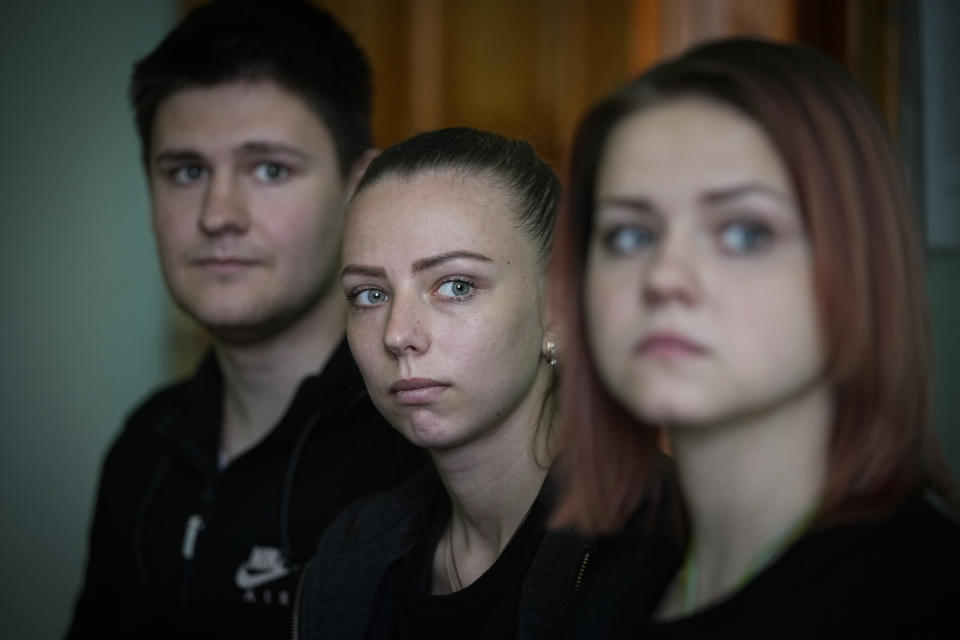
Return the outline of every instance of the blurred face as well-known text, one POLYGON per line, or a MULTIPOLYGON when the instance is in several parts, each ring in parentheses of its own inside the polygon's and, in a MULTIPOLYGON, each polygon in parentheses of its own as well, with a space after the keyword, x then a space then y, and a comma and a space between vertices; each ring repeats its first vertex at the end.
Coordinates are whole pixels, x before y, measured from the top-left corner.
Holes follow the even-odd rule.
POLYGON ((711 102, 689 99, 657 106, 628 117, 613 129, 598 172, 594 224, 587 263, 585 313, 590 345, 604 383, 634 415, 656 424, 695 425, 730 423, 776 410, 818 383, 823 361, 812 281, 811 257, 799 207, 782 161, 762 130, 732 109, 711 102))
POLYGON ((347 187, 338 166, 335 145, 327 128, 299 97, 270 82, 238 82, 182 90, 161 103, 155 119, 148 170, 152 197, 153 226, 165 279, 174 298, 185 310, 222 339, 255 340, 273 335, 302 317, 335 291, 339 244, 347 187))
POLYGON ((465 176, 448 172, 427 172, 410 180, 388 177, 359 192, 351 205, 344 233, 341 285, 349 301, 347 336, 375 406, 413 443, 436 450, 454 447, 500 434, 507 424, 525 423, 519 428, 529 434, 534 426, 526 417, 539 414, 547 367, 541 355, 544 338, 541 309, 543 280, 532 241, 518 228, 512 205, 500 185, 484 177, 465 176))

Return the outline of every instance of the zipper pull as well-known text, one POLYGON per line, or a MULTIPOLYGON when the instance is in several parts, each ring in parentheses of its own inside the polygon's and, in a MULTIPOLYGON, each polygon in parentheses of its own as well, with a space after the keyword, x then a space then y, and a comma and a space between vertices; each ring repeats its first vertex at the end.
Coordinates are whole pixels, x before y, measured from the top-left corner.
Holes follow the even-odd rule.
POLYGON ((193 514, 187 519, 182 546, 182 554, 185 559, 193 559, 195 548, 197 538, 200 532, 205 526, 202 516, 198 514, 193 514))

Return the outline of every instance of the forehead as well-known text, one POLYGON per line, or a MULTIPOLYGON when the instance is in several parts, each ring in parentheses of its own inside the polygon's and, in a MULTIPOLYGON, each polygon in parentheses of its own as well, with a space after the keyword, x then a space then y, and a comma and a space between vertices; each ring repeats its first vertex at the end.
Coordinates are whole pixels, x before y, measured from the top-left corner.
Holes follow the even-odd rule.
POLYGON ((704 188, 723 188, 733 183, 749 180, 759 180, 789 191, 790 187, 785 165, 765 132, 754 122, 733 108, 704 98, 682 98, 654 106, 631 115, 620 122, 610 131, 598 171, 596 188, 598 195, 610 194, 625 195, 637 190, 663 192, 704 188))
POLYGON ((450 171, 430 171, 410 178, 387 176, 359 192, 349 207, 344 234, 344 261, 382 262, 393 261, 405 264, 422 258, 455 250, 467 250, 481 253, 496 261, 526 261, 533 253, 532 244, 518 227, 515 207, 504 186, 487 176, 450 171))
POLYGON ((273 81, 233 81, 205 87, 189 87, 173 93, 161 103, 157 110, 151 136, 153 147, 195 144, 199 141, 238 143, 251 139, 277 140, 304 145, 319 144, 332 144, 332 138, 325 124, 299 95, 288 90, 273 81))

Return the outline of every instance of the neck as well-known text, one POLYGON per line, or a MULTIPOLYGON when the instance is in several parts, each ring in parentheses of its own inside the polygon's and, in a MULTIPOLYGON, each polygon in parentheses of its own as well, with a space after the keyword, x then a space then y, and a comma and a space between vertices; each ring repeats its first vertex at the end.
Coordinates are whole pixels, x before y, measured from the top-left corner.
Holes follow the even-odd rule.
MULTIPOLYGON (((695 584, 689 586, 694 609, 725 596, 762 567, 755 565, 768 554, 778 555, 789 540, 784 537, 815 508, 822 483, 832 409, 830 393, 824 384, 818 384, 773 412, 722 425, 676 429, 670 435, 692 526, 692 542, 689 558, 696 566, 695 584)), ((665 604, 664 613, 679 613, 682 597, 676 584, 672 595, 665 604)))
POLYGON ((223 375, 223 423, 221 429, 221 448, 228 460, 232 460, 258 443, 274 428, 291 403, 298 387, 304 378, 321 370, 343 337, 344 327, 344 305, 339 296, 328 296, 284 332, 261 341, 246 343, 215 342, 214 346, 223 375))
POLYGON ((544 482, 550 457, 548 444, 541 438, 534 442, 544 398, 551 374, 543 370, 543 375, 525 401, 502 423, 488 431, 488 435, 459 447, 430 452, 450 498, 452 509, 450 522, 437 548, 434 563, 435 573, 434 590, 441 593, 456 590, 475 581, 494 563, 526 518, 544 482), (458 584, 448 584, 451 562, 455 564, 458 584))

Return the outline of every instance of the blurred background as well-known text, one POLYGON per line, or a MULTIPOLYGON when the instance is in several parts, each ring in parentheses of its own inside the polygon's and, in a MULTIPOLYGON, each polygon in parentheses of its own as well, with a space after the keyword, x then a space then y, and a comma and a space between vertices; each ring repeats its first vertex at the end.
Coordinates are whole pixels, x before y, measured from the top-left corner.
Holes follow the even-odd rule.
MULTIPOLYGON (((0 156, 0 209, 3 225, 0 277, 6 302, 0 334, 0 515, 0 628, 5 638, 55 638, 63 635, 80 581, 99 465, 127 412, 152 388, 190 370, 204 341, 202 335, 174 311, 161 282, 150 234, 147 196, 126 90, 131 64, 150 50, 185 11, 200 3, 181 0, 91 0, 87 2, 6 0, 0 22, 0 138, 8 147, 0 156)), ((376 78, 375 136, 382 147, 418 131, 462 123, 529 139, 562 175, 573 129, 585 107, 652 63, 699 41, 729 34, 754 34, 813 45, 846 64, 875 98, 902 148, 922 212, 936 353, 935 417, 955 476, 960 476, 960 115, 960 2, 933 0, 318 0, 339 18, 369 53, 376 78)))

